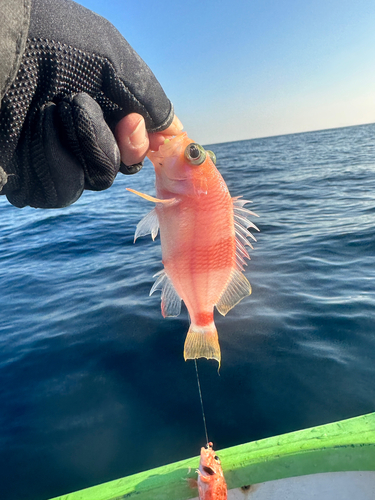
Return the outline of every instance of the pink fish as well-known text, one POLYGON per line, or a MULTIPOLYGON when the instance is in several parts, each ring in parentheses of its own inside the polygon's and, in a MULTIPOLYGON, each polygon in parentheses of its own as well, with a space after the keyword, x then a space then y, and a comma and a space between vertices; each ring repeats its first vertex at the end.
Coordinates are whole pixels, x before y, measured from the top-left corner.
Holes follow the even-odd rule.
POLYGON ((252 247, 247 238, 254 238, 247 228, 258 228, 246 217, 256 214, 243 207, 248 202, 237 197, 232 198, 224 180, 215 165, 215 154, 205 150, 182 133, 165 142, 157 151, 148 154, 155 168, 157 198, 128 189, 136 194, 156 203, 155 208, 141 220, 137 227, 135 238, 151 233, 153 240, 160 231, 164 269, 155 275, 157 278, 149 295, 161 288, 161 307, 163 316, 179 316, 182 299, 189 312, 191 323, 184 346, 184 360, 203 357, 217 360, 220 367, 221 355, 217 332, 214 322, 214 305, 223 316, 242 299, 251 294, 251 287, 243 272, 245 260, 249 258, 246 246, 252 247))
POLYGON ((223 473, 220 460, 213 450, 213 445, 210 441, 206 447, 202 447, 201 451, 199 469, 197 470, 198 476, 198 482, 199 500, 227 500, 227 485, 223 473))

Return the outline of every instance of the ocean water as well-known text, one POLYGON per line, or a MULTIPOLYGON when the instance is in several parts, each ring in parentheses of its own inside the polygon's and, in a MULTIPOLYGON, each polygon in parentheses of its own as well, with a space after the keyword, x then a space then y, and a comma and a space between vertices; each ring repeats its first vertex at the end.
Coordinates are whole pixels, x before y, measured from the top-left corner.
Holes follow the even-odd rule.
MULTIPOLYGON (((183 345, 189 323, 185 308, 179 318, 162 319, 158 294, 148 296, 155 272, 161 269, 160 241, 145 237, 133 244, 134 227, 152 205, 126 191, 125 186, 153 194, 153 168, 148 162, 140 174, 130 177, 120 176, 110 190, 100 193, 85 193, 74 206, 61 210, 16 209, 0 197, 0 483, 2 500, 42 500, 198 454, 205 441, 194 364, 183 360, 183 345)), ((253 200, 251 208, 260 216, 255 221, 261 231, 246 272, 254 291, 225 317, 216 316, 222 351, 222 367, 218 375, 216 362, 198 361, 209 436, 217 449, 361 414, 375 410, 375 125, 360 126, 214 145, 219 167, 232 193, 253 200)))

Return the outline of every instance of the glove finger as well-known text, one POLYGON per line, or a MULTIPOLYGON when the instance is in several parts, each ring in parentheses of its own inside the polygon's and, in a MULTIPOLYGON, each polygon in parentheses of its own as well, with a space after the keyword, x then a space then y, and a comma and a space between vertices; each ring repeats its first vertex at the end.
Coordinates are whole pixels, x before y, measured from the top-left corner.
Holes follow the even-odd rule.
POLYGON ((81 164, 85 174, 85 189, 96 190, 104 190, 111 186, 120 168, 120 152, 116 140, 104 119, 100 106, 87 93, 80 93, 67 97, 58 104, 59 115, 69 147, 81 164))
POLYGON ((61 141, 56 104, 48 102, 33 117, 28 125, 29 134, 21 139, 10 166, 11 173, 5 188, 10 188, 6 190, 7 199, 14 205, 18 207, 30 206, 40 208, 59 208, 67 206, 75 202, 83 192, 84 186, 84 173, 81 166, 77 160, 61 141))
MULTIPOLYGON (((54 188, 46 186, 46 194, 56 192, 56 198, 55 206, 60 207, 67 206, 75 202, 81 195, 84 189, 84 173, 78 161, 66 148, 64 144, 62 144, 58 126, 57 107, 54 103, 49 103, 44 109, 42 124, 43 128, 43 140, 44 162, 41 162, 39 169, 41 173, 40 177, 46 177, 44 173, 49 171, 54 188)), ((40 202, 35 205, 40 207, 40 202)))

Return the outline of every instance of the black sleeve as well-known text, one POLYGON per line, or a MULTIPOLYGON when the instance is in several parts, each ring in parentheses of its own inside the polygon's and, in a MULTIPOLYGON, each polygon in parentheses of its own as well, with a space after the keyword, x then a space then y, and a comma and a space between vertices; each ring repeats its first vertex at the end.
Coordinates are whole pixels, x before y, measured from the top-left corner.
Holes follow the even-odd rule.
POLYGON ((99 190, 108 188, 112 183, 120 167, 120 155, 113 133, 116 123, 128 113, 137 112, 144 116, 148 131, 164 130, 173 121, 173 107, 152 72, 116 29, 108 21, 70 0, 32 0, 30 25, 26 47, 16 77, 3 98, 0 115, 0 150, 6 181, 2 191, 15 206, 22 207, 27 205, 44 208, 52 208, 66 206, 76 201, 84 189, 99 190))

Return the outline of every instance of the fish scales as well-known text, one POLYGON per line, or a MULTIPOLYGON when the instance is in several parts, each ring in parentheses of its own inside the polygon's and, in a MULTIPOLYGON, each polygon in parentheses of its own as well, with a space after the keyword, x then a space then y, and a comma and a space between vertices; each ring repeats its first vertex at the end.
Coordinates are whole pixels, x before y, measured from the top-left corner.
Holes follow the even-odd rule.
POLYGON ((210 313, 213 321, 213 307, 219 299, 223 288, 229 279, 235 262, 235 248, 233 224, 229 210, 223 203, 218 203, 216 192, 211 197, 209 192, 198 204, 195 198, 190 198, 181 202, 181 206, 177 210, 173 207, 158 206, 157 211, 159 219, 164 268, 179 295, 185 303, 189 311, 192 323, 196 324, 196 318, 201 312, 210 313))

